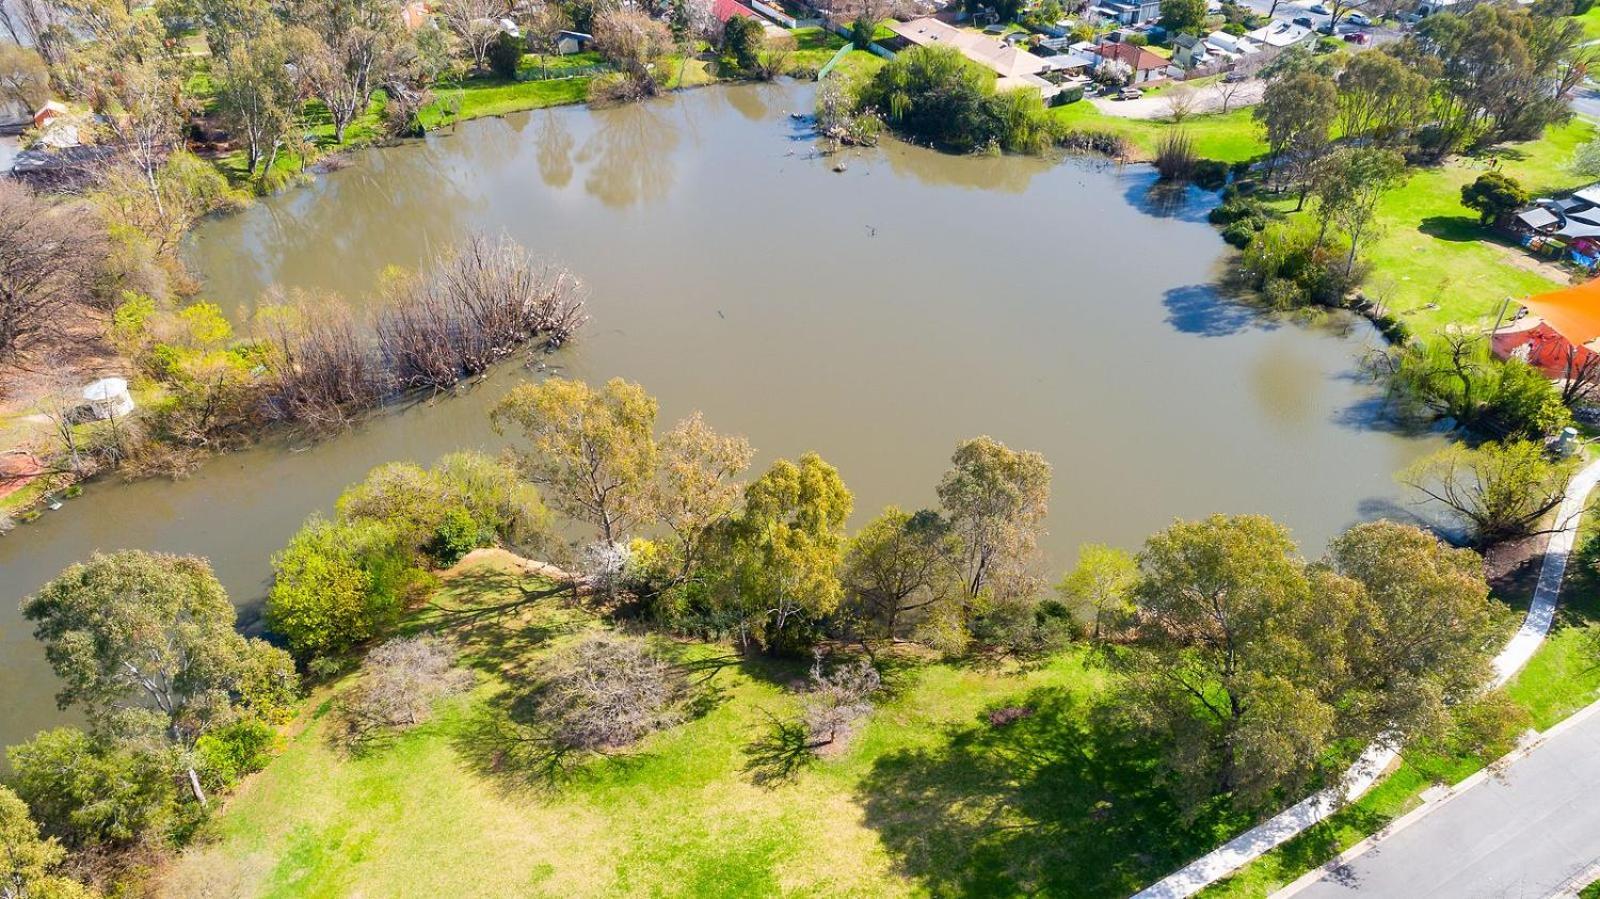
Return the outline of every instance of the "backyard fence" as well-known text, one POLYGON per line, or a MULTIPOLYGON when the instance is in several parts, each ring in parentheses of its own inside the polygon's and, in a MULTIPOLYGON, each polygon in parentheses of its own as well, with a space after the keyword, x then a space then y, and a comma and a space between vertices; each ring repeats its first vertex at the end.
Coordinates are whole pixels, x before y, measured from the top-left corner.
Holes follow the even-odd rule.
POLYGON ((518 72, 516 80, 524 82, 595 76, 616 71, 615 66, 607 62, 576 67, 564 66, 537 68, 518 72))

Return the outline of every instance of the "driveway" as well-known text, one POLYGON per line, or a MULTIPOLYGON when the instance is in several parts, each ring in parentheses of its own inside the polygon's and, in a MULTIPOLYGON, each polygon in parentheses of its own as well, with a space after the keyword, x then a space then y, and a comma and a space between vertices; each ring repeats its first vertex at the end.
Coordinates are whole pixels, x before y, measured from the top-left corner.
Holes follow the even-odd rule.
MULTIPOLYGON (((1222 112, 1225 99, 1224 87, 1235 89, 1227 103, 1229 111, 1259 103, 1267 83, 1258 78, 1240 84, 1224 85, 1215 82, 1196 88, 1197 93, 1191 114, 1222 112)), ((1173 90, 1181 89, 1179 84, 1166 86, 1160 93, 1133 100, 1116 100, 1100 97, 1092 98, 1090 102, 1103 114, 1132 119, 1159 119, 1171 117, 1170 95, 1173 90)))
POLYGON ((1273 899, 1348 899, 1363 896, 1401 899, 1519 897, 1545 897, 1576 884, 1600 862, 1600 707, 1598 703, 1553 729, 1542 742, 1504 768, 1451 795, 1389 835, 1370 843, 1370 848, 1313 881, 1309 877, 1279 892, 1273 899))

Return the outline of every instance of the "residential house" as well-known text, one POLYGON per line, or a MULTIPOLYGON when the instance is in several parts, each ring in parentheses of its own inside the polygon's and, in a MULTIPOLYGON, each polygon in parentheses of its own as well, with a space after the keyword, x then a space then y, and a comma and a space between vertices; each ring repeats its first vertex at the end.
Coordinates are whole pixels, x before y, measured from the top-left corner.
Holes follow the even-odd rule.
POLYGON ((1184 70, 1201 68, 1213 62, 1213 55, 1209 44, 1200 37, 1189 34, 1179 34, 1170 42, 1173 50, 1170 64, 1184 70))
POLYGON ((736 16, 755 19, 759 18, 753 9, 734 0, 713 0, 712 11, 718 21, 725 24, 736 16))
POLYGON ((1157 21, 1161 17, 1160 0, 1113 0, 1113 2, 1104 2, 1090 9, 1089 14, 1092 19, 1101 22, 1115 22, 1128 26, 1157 21))
POLYGON ((1119 61, 1127 65, 1133 73, 1132 82, 1136 84, 1166 79, 1169 61, 1143 47, 1123 42, 1105 42, 1096 47, 1094 51, 1097 58, 1096 69, 1107 61, 1114 60, 1119 61))
POLYGON ((936 19, 924 17, 907 22, 891 22, 888 27, 897 35, 890 43, 892 49, 908 46, 952 46, 969 60, 994 72, 997 76, 996 89, 1003 90, 1026 88, 1038 90, 1045 99, 1053 97, 1060 89, 1041 75, 1050 69, 1045 59, 1021 48, 954 27, 936 19))
POLYGON ((60 150, 80 145, 78 122, 65 105, 57 101, 50 100, 37 110, 32 119, 34 128, 37 134, 36 145, 49 150, 60 150))
POLYGON ((401 19, 407 30, 414 31, 432 22, 431 13, 427 4, 421 0, 415 0, 405 4, 401 10, 401 19))

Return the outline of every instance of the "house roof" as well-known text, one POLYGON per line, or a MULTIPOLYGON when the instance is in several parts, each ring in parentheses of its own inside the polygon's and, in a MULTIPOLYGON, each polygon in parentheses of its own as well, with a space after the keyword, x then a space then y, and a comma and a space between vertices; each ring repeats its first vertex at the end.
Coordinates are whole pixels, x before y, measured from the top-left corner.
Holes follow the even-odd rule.
POLYGON ((1095 52, 1104 58, 1118 60, 1125 63, 1137 71, 1144 71, 1167 68, 1169 61, 1141 47, 1123 42, 1105 42, 1096 47, 1095 52))
POLYGON ((1028 51, 953 27, 939 20, 925 17, 905 22, 892 22, 888 26, 895 34, 911 43, 921 46, 953 46, 967 58, 993 71, 1002 79, 1016 79, 1048 69, 1044 59, 1028 51))
POLYGON ((1516 218, 1529 228, 1537 230, 1559 223, 1560 219, 1553 213, 1541 207, 1535 207, 1530 209, 1517 213, 1516 218))
POLYGON ((1590 343, 1600 337, 1600 278, 1572 287, 1532 297, 1523 303, 1531 313, 1538 316, 1570 342, 1581 345, 1590 343))
POLYGON ((740 16, 756 18, 754 11, 748 7, 733 0, 714 0, 712 9, 713 13, 719 21, 725 23, 735 16, 740 16))
POLYGON ((1093 60, 1080 54, 1070 52, 1042 58, 1047 71, 1069 71, 1075 69, 1087 68, 1093 64, 1093 60))
POLYGON ((1313 32, 1308 28, 1288 22, 1277 20, 1262 28, 1247 33, 1246 37, 1263 44, 1280 48, 1295 45, 1307 39, 1313 32))

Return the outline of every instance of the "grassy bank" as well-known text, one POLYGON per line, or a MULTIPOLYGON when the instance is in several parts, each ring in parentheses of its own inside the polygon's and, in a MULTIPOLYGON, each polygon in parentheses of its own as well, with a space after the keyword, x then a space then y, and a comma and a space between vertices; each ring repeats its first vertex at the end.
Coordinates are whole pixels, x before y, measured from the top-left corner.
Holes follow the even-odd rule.
POLYGON ((1134 119, 1106 115, 1086 100, 1053 108, 1050 113, 1064 126, 1071 129, 1109 133, 1127 140, 1139 153, 1138 159, 1153 158, 1162 136, 1180 127, 1193 138, 1196 153, 1201 157, 1232 163, 1254 159, 1265 154, 1267 149, 1262 130, 1252 117, 1252 110, 1247 107, 1223 113, 1193 116, 1178 127, 1167 121, 1134 119))

